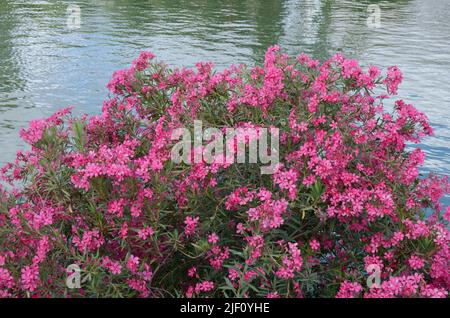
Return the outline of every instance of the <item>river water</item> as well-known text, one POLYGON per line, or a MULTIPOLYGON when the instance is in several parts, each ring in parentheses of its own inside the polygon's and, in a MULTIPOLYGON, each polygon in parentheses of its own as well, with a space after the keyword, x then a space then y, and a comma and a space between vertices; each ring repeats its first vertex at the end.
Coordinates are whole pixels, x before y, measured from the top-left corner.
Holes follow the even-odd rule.
MULTIPOLYGON (((350 57, 359 59, 364 67, 373 64, 384 68, 391 65, 398 65, 406 76, 399 95, 428 114, 436 135, 426 139, 420 146, 426 151, 427 157, 423 172, 434 171, 441 175, 450 175, 450 0, 408 0, 386 1, 317 0, 106 0, 52 1, 0 0, 0 165, 13 159, 16 151, 25 145, 18 138, 19 127, 26 127, 28 120, 48 116, 56 109, 74 105, 78 112, 98 113, 107 94, 105 86, 114 70, 127 67, 142 49, 152 50, 160 59, 174 66, 191 66, 197 61, 209 60, 214 62, 218 69, 239 63, 261 63, 267 46, 278 43, 287 52, 294 55, 304 52, 322 60, 339 51, 350 57), (372 5, 379 5, 380 21, 369 18, 378 12, 372 5)), ((450 200, 448 196, 443 203, 449 206, 450 200)))

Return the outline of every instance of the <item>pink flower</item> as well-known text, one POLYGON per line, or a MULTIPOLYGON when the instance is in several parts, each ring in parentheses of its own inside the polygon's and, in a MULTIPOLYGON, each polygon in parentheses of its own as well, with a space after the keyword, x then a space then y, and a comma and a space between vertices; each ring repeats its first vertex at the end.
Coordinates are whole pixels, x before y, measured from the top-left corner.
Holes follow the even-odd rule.
POLYGON ((288 242, 288 248, 289 256, 284 256, 282 263, 283 264, 276 273, 277 276, 284 279, 290 279, 294 278, 296 272, 300 272, 303 262, 300 251, 297 246, 299 244, 288 242))
POLYGON ((197 283, 194 289, 197 294, 204 292, 208 292, 214 289, 214 283, 210 281, 202 281, 204 282, 197 283))
POLYGON ((208 237, 208 241, 210 244, 214 244, 218 243, 219 239, 218 235, 215 233, 211 233, 208 237))
POLYGON ((6 269, 0 267, 0 291, 6 289, 10 289, 14 287, 15 283, 14 284, 14 279, 10 272, 6 269))
POLYGON ((150 293, 148 288, 147 286, 147 282, 143 279, 136 279, 132 278, 134 279, 127 279, 126 281, 129 287, 134 290, 138 292, 139 292, 140 297, 144 298, 148 298, 150 293))
POLYGON ((206 257, 209 261, 209 263, 213 268, 217 270, 221 269, 225 260, 229 258, 230 254, 229 249, 228 247, 222 247, 215 245, 208 252, 206 257))
POLYGON ((344 78, 349 78, 351 77, 358 78, 362 71, 357 60, 345 59, 342 63, 342 74, 344 78))
POLYGON ((119 233, 122 240, 125 240, 127 238, 128 232, 128 223, 124 222, 121 227, 119 233))
POLYGON ((256 235, 254 236, 245 238, 248 243, 249 248, 250 252, 250 257, 246 260, 246 264, 252 264, 262 255, 262 251, 264 247, 264 238, 260 235, 256 235))
POLYGON ((133 61, 133 65, 136 71, 141 71, 145 70, 148 66, 148 60, 155 58, 155 55, 153 53, 146 51, 142 52, 141 52, 140 56, 135 60, 133 61))
POLYGON ((430 286, 431 285, 426 285, 426 286, 422 288, 420 293, 422 297, 433 298, 447 298, 449 292, 442 288, 438 288, 430 286))
POLYGON ((406 297, 412 297, 419 294, 423 280, 423 275, 417 274, 406 276, 397 276, 399 277, 392 276, 387 280, 382 282, 380 288, 372 288, 369 292, 364 295, 364 297, 371 298, 383 298, 406 297))
POLYGON ((450 207, 449 205, 446 209, 444 214, 443 215, 443 216, 445 220, 450 221, 450 207))
POLYGON ((188 271, 188 277, 194 278, 192 277, 197 277, 197 268, 195 267, 191 267, 188 271))
POLYGON ((294 169, 290 169, 286 171, 277 171, 273 176, 274 181, 280 188, 288 191, 290 200, 294 200, 296 198, 297 190, 296 181, 297 183, 298 178, 298 174, 296 170, 294 169))
POLYGON ((150 265, 149 265, 145 263, 144 266, 144 270, 142 272, 142 276, 144 280, 150 282, 153 277, 153 271, 150 265))
POLYGON ((51 247, 50 243, 49 238, 48 236, 43 236, 39 241, 37 245, 36 254, 33 258, 33 262, 34 264, 38 264, 44 261, 46 257, 46 254, 50 251, 51 247))
POLYGON ((396 95, 398 87, 401 83, 403 79, 403 75, 401 71, 399 70, 397 66, 392 66, 388 68, 388 72, 385 81, 386 86, 387 84, 388 92, 391 94, 396 95))
POLYGON ((94 230, 90 231, 85 231, 82 236, 82 238, 76 235, 73 238, 73 243, 77 246, 79 250, 83 252, 96 250, 101 247, 104 243, 104 239, 100 234, 98 230, 94 230))
POLYGON ((146 240, 149 236, 153 235, 154 233, 153 229, 150 227, 148 226, 143 229, 139 230, 138 235, 142 240, 146 240))
POLYGON ((102 266, 109 270, 112 274, 117 275, 118 275, 121 273, 122 267, 119 262, 114 261, 110 259, 110 258, 106 256, 107 257, 103 257, 102 262, 102 266))
POLYGON ((36 265, 33 265, 29 266, 25 266, 21 271, 21 282, 24 289, 33 292, 37 289, 39 284, 40 284, 39 271, 39 267, 36 265))
POLYGON ((250 208, 247 213, 250 221, 256 221, 260 222, 261 230, 267 231, 271 229, 280 227, 284 222, 283 216, 287 209, 289 203, 284 199, 279 200, 268 200, 264 202, 260 205, 254 208, 250 208))
POLYGON ((353 298, 358 297, 362 290, 362 286, 358 283, 356 282, 352 282, 344 281, 340 286, 340 288, 337 294, 336 293, 336 298, 353 298))

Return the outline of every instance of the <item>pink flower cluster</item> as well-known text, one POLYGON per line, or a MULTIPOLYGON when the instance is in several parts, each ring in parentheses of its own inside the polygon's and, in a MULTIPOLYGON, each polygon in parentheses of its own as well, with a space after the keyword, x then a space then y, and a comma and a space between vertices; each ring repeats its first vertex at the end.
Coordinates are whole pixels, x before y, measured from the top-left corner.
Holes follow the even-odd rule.
MULTIPOLYGON (((404 76, 396 66, 384 72, 373 65, 365 72, 356 61, 338 54, 322 62, 303 54, 293 59, 274 46, 267 51, 263 65, 252 67, 242 65, 215 72, 212 63, 199 63, 193 68, 170 68, 149 52, 143 52, 128 69, 115 72, 108 86, 112 97, 104 102, 100 115, 74 117, 67 108, 47 119, 34 121, 20 133, 32 149, 18 152, 16 160, 0 170, 1 181, 10 184, 7 190, 0 188, 0 297, 178 297, 447 297, 450 286, 450 258, 449 207, 443 209, 441 199, 450 189, 447 178, 434 175, 420 176, 420 168, 425 159, 424 152, 411 146, 433 133, 425 115, 403 100, 392 100, 404 76), (279 162, 273 175, 260 175, 261 163, 175 163, 170 158, 176 141, 171 138, 178 128, 194 129, 194 120, 202 120, 205 127, 226 128, 278 128, 280 132, 279 162), (66 287, 67 267, 76 264, 91 275, 96 284, 83 284, 79 290, 66 287), (381 284, 370 289, 366 281, 373 268, 377 269, 381 284), (384 106, 392 104, 392 111, 386 111, 384 106)), ((191 156, 202 155, 206 144, 191 151, 191 156)), ((227 147, 237 147, 234 139, 227 147)), ((258 138, 257 133, 245 139, 258 138)))

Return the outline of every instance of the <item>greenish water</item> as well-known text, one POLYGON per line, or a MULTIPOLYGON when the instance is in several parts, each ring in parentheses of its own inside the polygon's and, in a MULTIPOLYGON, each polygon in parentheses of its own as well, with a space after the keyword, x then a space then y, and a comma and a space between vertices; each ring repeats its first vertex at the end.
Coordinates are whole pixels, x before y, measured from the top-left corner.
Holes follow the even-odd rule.
POLYGON ((290 54, 305 52, 323 60, 339 50, 348 56, 359 59, 364 66, 374 64, 383 67, 396 64, 405 72, 405 80, 399 95, 427 113, 435 130, 435 136, 427 139, 421 146, 427 153, 426 170, 432 170, 442 175, 450 175, 450 83, 448 79, 450 72, 450 0, 355 1, 345 0, 185 0, 115 0, 37 1, 0 0, 0 164, 12 160, 17 149, 23 146, 18 137, 18 130, 31 119, 44 117, 52 113, 55 109, 72 105, 80 112, 96 113, 100 111, 101 103, 107 96, 105 86, 114 70, 128 66, 141 50, 148 49, 157 54, 158 58, 177 66, 192 66, 196 61, 211 60, 220 69, 236 63, 261 63, 267 46, 278 43, 290 54), (376 3, 381 8, 381 27, 373 29, 367 25, 367 7, 376 3), (71 3, 80 7, 80 28, 69 28, 67 22, 70 12, 66 11, 71 3))

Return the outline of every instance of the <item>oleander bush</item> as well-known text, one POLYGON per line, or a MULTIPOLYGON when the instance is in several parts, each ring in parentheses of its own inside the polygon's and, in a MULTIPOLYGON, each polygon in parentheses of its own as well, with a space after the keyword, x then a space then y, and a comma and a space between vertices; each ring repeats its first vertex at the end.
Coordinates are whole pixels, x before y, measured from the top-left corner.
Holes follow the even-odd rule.
MULTIPOLYGON (((104 103, 100 116, 73 116, 70 109, 61 110, 48 119, 32 121, 28 129, 21 131, 21 137, 31 146, 31 150, 18 152, 16 162, 6 165, 1 171, 3 186, 0 190, 0 297, 446 297, 450 287, 448 222, 450 211, 441 206, 440 199, 450 189, 447 179, 434 175, 422 176, 418 170, 424 161, 424 152, 410 145, 433 133, 426 116, 402 100, 392 101, 390 112, 384 106, 397 92, 403 76, 398 67, 390 67, 384 75, 375 65, 364 72, 355 60, 346 59, 340 53, 322 63, 303 54, 294 59, 282 53, 276 45, 267 51, 264 66, 248 67, 242 64, 217 73, 211 63, 198 63, 194 69, 172 69, 156 60, 153 54, 144 51, 130 68, 116 72, 108 86, 112 97, 104 103), (275 127, 280 129, 280 159, 273 174, 260 174, 261 163, 174 163, 170 154, 176 142, 171 134, 180 127, 192 128, 195 119, 210 127, 275 127), (74 263, 81 271, 81 288, 72 288, 68 283, 74 263)), ((202 153, 205 147, 199 146, 192 153, 202 153)))

